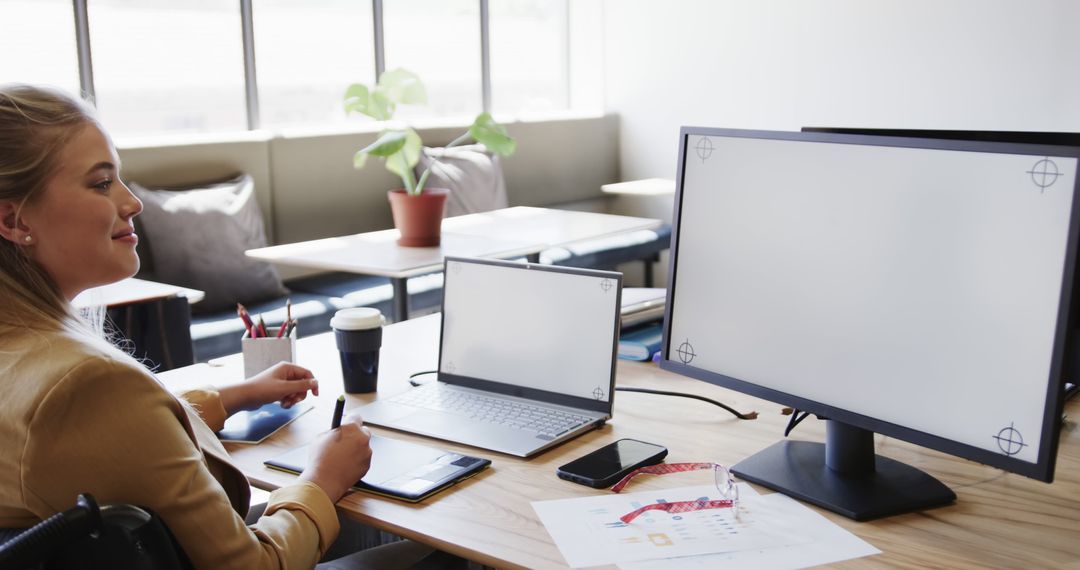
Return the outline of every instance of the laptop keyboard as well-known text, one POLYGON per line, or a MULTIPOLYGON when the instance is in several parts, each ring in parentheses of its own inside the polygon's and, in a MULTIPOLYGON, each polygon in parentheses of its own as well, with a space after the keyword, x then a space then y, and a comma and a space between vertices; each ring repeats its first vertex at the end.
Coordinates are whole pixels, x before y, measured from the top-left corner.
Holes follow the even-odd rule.
POLYGON ((527 404, 519 401, 490 397, 470 392, 454 390, 442 390, 437 384, 428 389, 414 389, 389 399, 393 403, 406 405, 464 416, 480 421, 531 431, 541 436, 555 438, 572 429, 593 421, 593 418, 560 410, 527 404))

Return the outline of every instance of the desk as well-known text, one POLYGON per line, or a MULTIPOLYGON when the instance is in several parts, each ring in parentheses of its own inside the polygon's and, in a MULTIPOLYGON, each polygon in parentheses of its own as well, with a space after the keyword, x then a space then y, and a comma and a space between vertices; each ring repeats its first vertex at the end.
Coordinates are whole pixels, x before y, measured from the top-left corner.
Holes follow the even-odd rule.
POLYGON ((537 261, 539 252, 545 249, 590 239, 611 236, 638 230, 653 229, 663 224, 660 220, 584 212, 528 207, 515 207, 443 219, 441 244, 437 247, 420 248, 397 246, 398 230, 385 230, 295 243, 248 250, 245 255, 270 262, 329 271, 342 271, 390 278, 393 288, 395 322, 408 319, 408 297, 406 288, 407 278, 441 270, 444 256, 503 258, 527 257, 532 261, 537 261))
POLYGON ((129 341, 132 354, 138 358, 154 364, 160 371, 194 363, 193 347, 190 333, 191 319, 190 305, 201 301, 205 296, 204 291, 136 278, 128 278, 115 283, 89 289, 83 292, 72 301, 73 306, 80 309, 103 306, 107 307, 107 316, 118 333, 129 341))
POLYGON ((443 219, 443 230, 459 234, 474 235, 511 236, 515 239, 543 244, 545 248, 565 246, 577 242, 618 235, 634 231, 654 229, 662 225, 661 220, 656 219, 577 211, 521 206, 443 219))
MULTIPOLYGON (((557 466, 623 436, 659 443, 669 447, 668 462, 714 460, 730 465, 780 439, 786 420, 778 405, 659 370, 655 364, 618 361, 618 384, 698 393, 762 415, 755 421, 739 421, 711 405, 690 400, 633 393, 617 393, 614 417, 609 425, 527 460, 373 427, 379 434, 492 458, 491 469, 419 504, 413 505, 353 492, 337 503, 342 512, 360 521, 494 567, 562 568, 566 564, 530 505, 530 501, 589 496, 607 493, 560 480, 553 474, 557 466)), ((950 486, 959 495, 956 505, 859 524, 823 510, 818 512, 882 550, 884 554, 837 564, 846 568, 885 567, 1057 567, 1080 564, 1080 441, 1075 418, 1080 416, 1080 401, 1074 399, 1066 408, 1072 418, 1064 428, 1057 466, 1057 482, 1049 485, 892 439, 876 436, 877 452, 924 469, 950 486)), ((295 478, 263 467, 262 461, 308 441, 327 429, 342 382, 333 337, 327 333, 298 341, 298 362, 312 369, 321 384, 322 396, 310 399, 317 407, 259 446, 230 445, 234 459, 256 486, 273 490, 295 478)), ((380 388, 377 395, 349 395, 347 410, 408 389, 407 374, 436 368, 439 315, 431 315, 386 327, 381 357, 380 388)), ((171 389, 239 380, 243 364, 237 354, 223 359, 220 368, 199 364, 159 375, 171 389)), ((705 483, 680 475, 634 482, 635 490, 705 483)), ((794 433, 801 439, 824 441, 824 422, 806 421, 794 433)))
POLYGON ((396 322, 408 319, 408 304, 407 281, 409 277, 440 271, 446 256, 509 258, 537 255, 543 248, 541 244, 492 236, 461 234, 443 231, 440 245, 433 247, 403 247, 396 243, 400 234, 396 229, 371 232, 247 250, 246 255, 271 262, 330 271, 336 271, 389 277, 393 288, 394 310, 393 318, 396 322))
POLYGON ((158 300, 176 296, 186 297, 189 303, 197 303, 205 297, 204 291, 136 278, 128 278, 115 283, 92 288, 82 292, 71 303, 78 308, 84 308, 103 305, 109 308, 114 308, 132 304, 158 300))

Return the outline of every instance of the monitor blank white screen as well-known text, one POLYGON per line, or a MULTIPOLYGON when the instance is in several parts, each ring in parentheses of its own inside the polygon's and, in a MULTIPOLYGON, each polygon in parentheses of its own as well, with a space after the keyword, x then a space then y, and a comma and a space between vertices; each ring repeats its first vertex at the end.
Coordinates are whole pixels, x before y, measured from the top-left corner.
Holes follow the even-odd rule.
POLYGON ((1077 159, 1050 157, 1058 174, 1053 185, 1041 186, 1035 176, 1041 156, 714 136, 689 135, 682 183, 668 359, 695 367, 904 427, 1000 453, 1001 431, 1010 427, 1024 439, 1014 458, 1037 463, 1059 310, 1077 159))

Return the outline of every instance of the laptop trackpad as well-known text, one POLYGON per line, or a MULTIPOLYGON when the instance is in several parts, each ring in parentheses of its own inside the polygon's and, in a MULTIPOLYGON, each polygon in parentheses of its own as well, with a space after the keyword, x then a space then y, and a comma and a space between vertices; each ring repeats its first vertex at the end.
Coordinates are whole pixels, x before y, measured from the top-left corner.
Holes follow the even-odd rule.
POLYGON ((478 422, 469 421, 461 416, 432 410, 423 410, 423 412, 412 415, 395 423, 420 432, 431 434, 437 434, 441 437, 453 437, 457 434, 464 433, 472 433, 478 428, 478 422))
POLYGON ((377 401, 360 408, 358 412, 365 422, 377 425, 449 438, 463 431, 469 433, 475 427, 467 427, 463 430, 461 426, 469 426, 472 422, 462 417, 433 410, 419 408, 390 402, 377 401))
POLYGON ((434 411, 424 411, 424 413, 414 414, 397 422, 393 427, 442 439, 520 456, 524 456, 533 452, 544 444, 534 433, 522 430, 506 429, 484 422, 467 419, 457 415, 434 411))
POLYGON ((422 415, 422 411, 416 407, 392 403, 387 401, 377 401, 370 404, 360 407, 356 412, 365 423, 384 426, 395 426, 404 418, 411 415, 422 415))

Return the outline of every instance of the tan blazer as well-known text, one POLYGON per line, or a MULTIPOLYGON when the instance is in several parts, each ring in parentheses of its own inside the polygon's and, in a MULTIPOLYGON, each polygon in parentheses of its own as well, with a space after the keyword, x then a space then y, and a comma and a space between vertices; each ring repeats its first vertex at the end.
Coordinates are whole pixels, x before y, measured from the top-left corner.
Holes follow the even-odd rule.
POLYGON ((302 481, 272 493, 264 516, 249 529, 243 521, 250 500, 248 483, 212 433, 222 427, 226 415, 216 390, 208 389, 183 394, 191 405, 180 402, 141 366, 122 355, 67 334, 32 331, 6 332, 0 344, 0 528, 26 527, 74 505, 77 494, 88 491, 102 504, 121 502, 149 507, 161 516, 197 568, 312 568, 339 531, 334 505, 319 487, 302 481))

